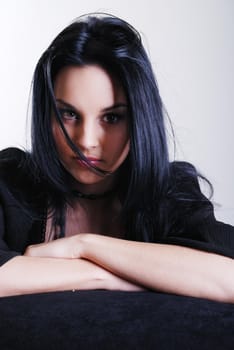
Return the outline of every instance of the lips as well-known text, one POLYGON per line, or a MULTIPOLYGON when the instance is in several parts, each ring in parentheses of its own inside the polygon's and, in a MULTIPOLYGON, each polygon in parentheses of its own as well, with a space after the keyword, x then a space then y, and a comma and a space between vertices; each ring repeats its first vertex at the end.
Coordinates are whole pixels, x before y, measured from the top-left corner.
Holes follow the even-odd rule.
MULTIPOLYGON (((95 157, 86 157, 87 159, 91 164, 91 165, 98 166, 99 166, 99 165, 102 160, 95 157)), ((76 158, 76 160, 79 166, 84 167, 82 168, 87 168, 89 167, 85 161, 79 158, 76 158)))
POLYGON ((101 160, 95 157, 86 157, 88 161, 89 160, 91 162, 97 162, 101 161, 101 160))

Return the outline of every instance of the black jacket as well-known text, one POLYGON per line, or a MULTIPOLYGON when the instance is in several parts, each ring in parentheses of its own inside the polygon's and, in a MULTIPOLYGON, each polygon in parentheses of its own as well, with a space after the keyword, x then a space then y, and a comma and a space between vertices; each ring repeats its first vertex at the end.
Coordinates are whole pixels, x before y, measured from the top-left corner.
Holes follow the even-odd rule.
MULTIPOLYGON (((45 236, 47 209, 47 196, 46 191, 42 190, 40 184, 36 183, 32 174, 33 168, 22 166, 25 163, 26 153, 18 149, 13 148, 0 151, 0 266, 15 256, 23 254, 28 245, 44 242, 45 236)), ((204 209, 195 210, 194 208, 188 211, 185 205, 178 205, 177 214, 168 216, 176 219, 171 230, 167 235, 156 240, 156 243, 175 244, 212 252, 234 258, 234 227, 217 221, 214 216, 212 204, 207 200, 204 209)), ((180 174, 180 185, 185 193, 195 191, 190 185, 186 185, 186 179, 183 179, 183 174, 180 174)), ((197 191, 198 183, 194 185, 197 191)))

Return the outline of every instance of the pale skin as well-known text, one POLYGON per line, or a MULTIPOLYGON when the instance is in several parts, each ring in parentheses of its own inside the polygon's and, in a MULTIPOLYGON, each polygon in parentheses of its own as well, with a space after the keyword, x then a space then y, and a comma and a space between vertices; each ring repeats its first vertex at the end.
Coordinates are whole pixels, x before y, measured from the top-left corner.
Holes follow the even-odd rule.
MULTIPOLYGON (((65 238, 27 247, 24 255, 13 258, 0 268, 0 296, 6 296, 42 292, 69 290, 98 289, 133 291, 147 290, 147 289, 234 303, 234 261, 230 258, 185 247, 129 241, 122 239, 121 223, 109 219, 117 216, 120 206, 115 195, 95 201, 82 199, 74 207, 73 217, 71 214, 65 238), (80 226, 75 226, 78 220, 80 226)), ((118 170, 129 153, 129 143, 126 96, 118 81, 96 66, 68 67, 59 73, 55 81, 55 95, 64 120, 64 124, 69 135, 86 156, 100 168, 112 172, 112 176, 102 177, 75 159, 73 153, 67 145, 55 119, 52 122, 53 133, 62 164, 70 172, 74 179, 74 187, 85 193, 102 193, 112 188, 118 177, 118 170)))

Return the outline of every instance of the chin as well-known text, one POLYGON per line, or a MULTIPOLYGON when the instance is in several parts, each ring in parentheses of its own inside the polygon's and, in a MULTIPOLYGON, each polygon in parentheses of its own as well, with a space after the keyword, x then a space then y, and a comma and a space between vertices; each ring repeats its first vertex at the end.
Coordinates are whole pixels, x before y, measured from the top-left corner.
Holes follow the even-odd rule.
POLYGON ((101 190, 104 185, 104 188, 111 186, 115 180, 116 176, 116 172, 113 172, 112 175, 105 176, 99 175, 90 170, 82 169, 78 171, 76 170, 78 169, 70 169, 70 171, 69 172, 75 182, 74 185, 78 184, 77 185, 79 188, 79 185, 84 186, 95 186, 95 187, 98 191, 99 189, 99 185, 101 190), (98 187, 96 188, 96 184, 98 187))
POLYGON ((101 183, 104 179, 104 177, 96 175, 97 174, 89 174, 91 175, 77 176, 73 176, 73 177, 75 180, 77 182, 84 185, 93 185, 101 183))

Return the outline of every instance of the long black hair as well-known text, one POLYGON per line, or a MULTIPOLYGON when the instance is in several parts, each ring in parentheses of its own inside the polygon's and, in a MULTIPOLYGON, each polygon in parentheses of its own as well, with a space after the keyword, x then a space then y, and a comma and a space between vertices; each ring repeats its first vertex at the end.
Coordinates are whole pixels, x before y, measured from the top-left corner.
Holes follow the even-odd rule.
MULTIPOLYGON (((165 232, 165 224, 168 219, 168 210, 167 206, 169 189, 172 178, 172 172, 169 160, 164 118, 163 107, 153 70, 139 34, 132 26, 122 19, 108 15, 93 14, 78 18, 58 35, 41 57, 36 67, 33 82, 32 111, 32 157, 38 169, 38 173, 48 188, 52 205, 57 215, 61 215, 62 209, 72 192, 68 180, 69 175, 61 165, 52 134, 51 117, 53 111, 64 133, 66 139, 71 148, 85 160, 84 156, 69 138, 63 125, 57 109, 53 92, 53 86, 54 80, 59 71, 66 66, 83 66, 91 64, 99 65, 108 72, 116 75, 124 88, 128 100, 129 110, 130 148, 129 154, 123 166, 119 190, 121 194, 123 207, 122 214, 127 238, 146 241, 152 241, 159 232, 165 232)), ((194 168, 189 168, 193 178, 197 176, 194 168)), ((99 171, 97 168, 90 171, 99 171)))

